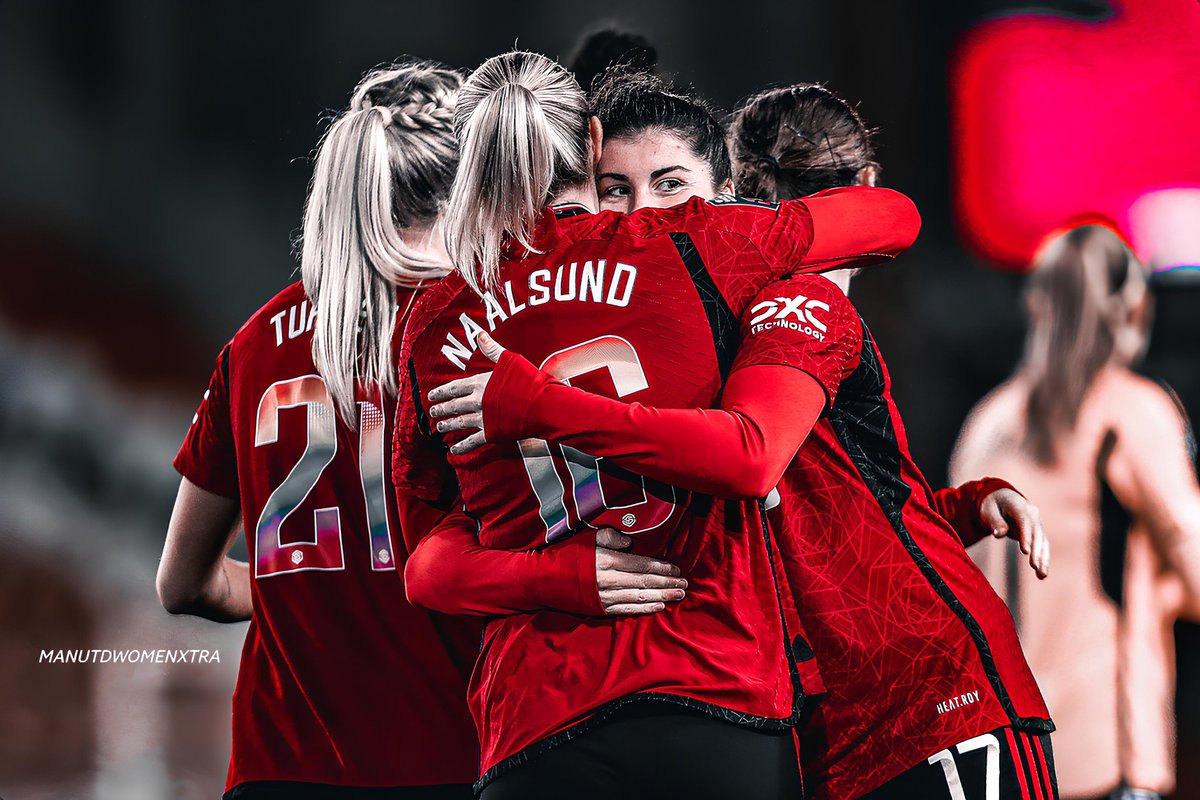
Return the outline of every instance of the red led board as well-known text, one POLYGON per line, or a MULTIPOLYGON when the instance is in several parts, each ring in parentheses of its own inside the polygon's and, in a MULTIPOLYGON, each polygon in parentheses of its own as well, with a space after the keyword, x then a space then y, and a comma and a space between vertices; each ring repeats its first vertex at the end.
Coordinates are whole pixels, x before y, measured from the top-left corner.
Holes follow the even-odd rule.
POLYGON ((1115 222, 1145 259, 1163 267, 1200 259, 1200 219, 1191 214, 1200 182, 1200 4, 1195 0, 1112 0, 1112 15, 1095 22, 1031 12, 984 21, 965 34, 950 65, 951 140, 955 217, 963 237, 974 251, 1008 269, 1025 269, 1044 235, 1081 217, 1101 215, 1115 222), (1159 240, 1165 230, 1172 240, 1166 245, 1159 240))

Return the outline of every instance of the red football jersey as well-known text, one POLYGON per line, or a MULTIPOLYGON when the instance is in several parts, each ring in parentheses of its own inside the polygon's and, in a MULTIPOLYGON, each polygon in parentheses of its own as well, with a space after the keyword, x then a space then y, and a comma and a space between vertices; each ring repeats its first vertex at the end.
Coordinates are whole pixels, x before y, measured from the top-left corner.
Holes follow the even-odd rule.
POLYGON ((959 538, 936 509, 933 493, 912 459, 883 360, 859 314, 838 287, 819 277, 803 276, 767 288, 750 304, 742 323, 743 342, 735 366, 782 365, 804 370, 824 387, 830 403, 783 476, 780 504, 769 515, 777 530, 787 577, 829 691, 803 729, 800 751, 807 788, 819 797, 857 798, 946 747, 1006 725, 1044 734, 1054 727, 1023 654, 1009 612, 967 554, 959 538))
POLYGON ((338 420, 327 388, 314 367, 311 351, 314 312, 299 282, 282 291, 249 319, 222 351, 202 403, 174 464, 181 474, 204 489, 240 500, 251 562, 253 613, 243 650, 233 702, 232 753, 226 788, 249 781, 278 780, 357 786, 403 786, 470 783, 478 772, 477 742, 465 701, 468 671, 478 649, 480 628, 469 621, 437 616, 408 604, 402 580, 406 552, 398 527, 394 493, 386 467, 395 402, 377 391, 359 393, 357 431, 338 420))
POLYGON ((492 366, 475 352, 474 337, 482 329, 560 378, 604 394, 673 408, 712 404, 733 357, 738 316, 761 286, 812 261, 835 263, 859 256, 888 257, 912 242, 893 243, 881 236, 863 248, 838 250, 835 229, 813 226, 836 208, 874 208, 881 217, 898 205, 911 211, 908 199, 887 190, 859 189, 830 198, 774 204, 694 201, 669 209, 644 209, 632 215, 592 214, 577 205, 546 214, 536 228, 532 253, 508 245, 499 287, 480 297, 454 275, 426 293, 412 314, 402 353, 414 403, 401 403, 394 452, 397 489, 434 503, 453 494, 446 486, 455 479, 468 512, 480 519, 482 544, 511 550, 538 547, 587 526, 610 526, 636 536, 636 551, 661 556, 681 566, 689 579, 688 602, 651 616, 595 621, 544 610, 490 622, 469 694, 481 741, 484 781, 573 735, 587 721, 639 694, 682 703, 748 726, 779 729, 793 724, 800 682, 810 692, 820 688, 811 660, 794 664, 790 637, 798 632, 781 596, 757 505, 699 498, 636 476, 570 447, 537 439, 491 444, 448 460, 453 476, 429 466, 446 445, 428 426, 428 389, 492 366), (823 248, 813 254, 814 231, 823 248))
MULTIPOLYGON (((967 540, 986 534, 977 513, 982 494, 1008 484, 991 479, 934 496, 912 461, 883 363, 859 315, 842 292, 825 279, 805 275, 768 286, 749 304, 741 322, 743 341, 721 408, 762 411, 776 404, 779 385, 798 396, 805 387, 792 381, 794 368, 812 377, 825 393, 826 408, 791 461, 778 488, 782 501, 768 513, 781 549, 786 577, 828 692, 806 719, 800 751, 807 789, 818 797, 857 798, 944 748, 1007 725, 1037 732, 1052 730, 1042 698, 1023 658, 1009 613, 966 554, 958 535, 935 509, 953 511, 967 540), (751 369, 757 381, 737 380, 751 369), (773 386, 758 399, 759 386, 773 386)), ((742 472, 750 468, 741 431, 768 424, 740 411, 678 413, 593 396, 556 382, 524 360, 506 355, 498 364, 484 400, 485 421, 498 437, 535 434, 572 444, 686 486, 736 495, 742 472)), ((778 442, 757 443, 760 458, 774 459, 778 442)))

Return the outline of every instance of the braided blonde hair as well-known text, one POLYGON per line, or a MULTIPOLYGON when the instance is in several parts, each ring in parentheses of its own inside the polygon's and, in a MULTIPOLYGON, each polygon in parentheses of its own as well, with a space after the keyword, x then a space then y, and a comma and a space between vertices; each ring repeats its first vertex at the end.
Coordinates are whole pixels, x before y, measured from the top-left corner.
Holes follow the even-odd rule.
POLYGON ((392 337, 398 311, 396 287, 415 287, 446 274, 450 267, 407 245, 403 229, 434 224, 450 190, 458 160, 457 143, 453 129, 454 103, 461 80, 460 73, 425 62, 415 62, 373 71, 355 89, 348 109, 335 119, 321 141, 305 210, 301 251, 301 270, 305 288, 317 314, 313 340, 314 363, 326 382, 340 416, 348 425, 356 426, 355 392, 358 382, 380 386, 391 395, 396 392, 396 371, 392 359, 392 337))

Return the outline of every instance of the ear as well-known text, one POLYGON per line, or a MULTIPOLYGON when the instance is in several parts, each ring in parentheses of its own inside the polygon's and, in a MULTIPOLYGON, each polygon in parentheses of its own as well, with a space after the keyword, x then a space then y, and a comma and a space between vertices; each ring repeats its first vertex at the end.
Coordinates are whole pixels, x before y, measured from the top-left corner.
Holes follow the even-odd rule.
POLYGON ((718 195, 732 195, 736 194, 734 185, 731 179, 728 179, 718 187, 718 195))
POLYGON ((855 177, 855 182, 857 185, 870 186, 875 186, 878 178, 878 170, 876 166, 872 164, 871 163, 859 170, 855 177))
POLYGON ((603 143, 603 129, 599 118, 592 115, 589 119, 589 133, 591 148, 593 156, 593 162, 592 166, 593 172, 597 168, 601 159, 603 143))

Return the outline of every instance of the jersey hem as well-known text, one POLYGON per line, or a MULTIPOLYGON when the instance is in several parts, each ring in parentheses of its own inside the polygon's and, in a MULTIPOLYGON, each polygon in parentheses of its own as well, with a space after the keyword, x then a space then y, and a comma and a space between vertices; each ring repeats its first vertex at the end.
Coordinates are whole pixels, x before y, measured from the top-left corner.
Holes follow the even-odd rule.
POLYGON ((617 698, 598 707, 586 718, 556 733, 530 744, 516 753, 503 759, 484 772, 474 785, 474 791, 478 795, 488 783, 556 747, 567 743, 595 728, 606 721, 617 711, 634 702, 651 701, 667 702, 704 713, 729 723, 760 731, 783 732, 793 728, 798 724, 798 714, 795 710, 789 717, 779 719, 748 714, 684 696, 662 692, 642 692, 617 698))

